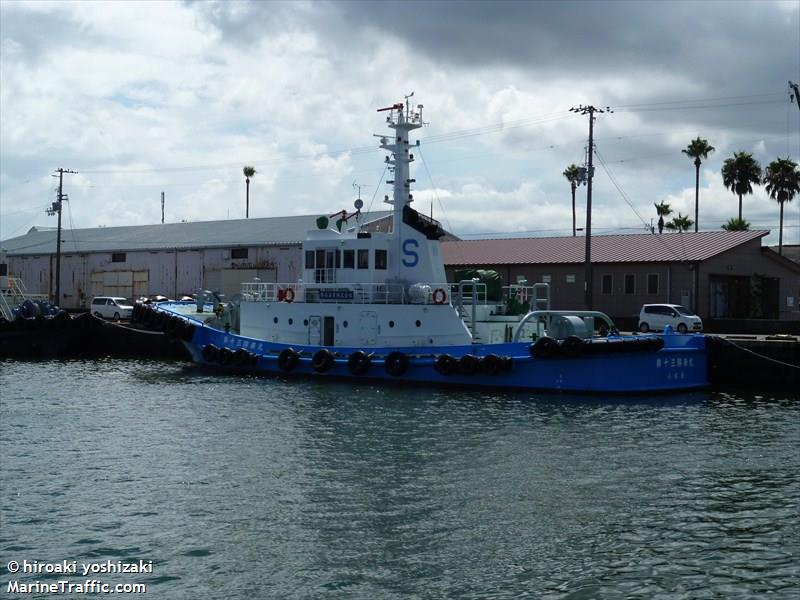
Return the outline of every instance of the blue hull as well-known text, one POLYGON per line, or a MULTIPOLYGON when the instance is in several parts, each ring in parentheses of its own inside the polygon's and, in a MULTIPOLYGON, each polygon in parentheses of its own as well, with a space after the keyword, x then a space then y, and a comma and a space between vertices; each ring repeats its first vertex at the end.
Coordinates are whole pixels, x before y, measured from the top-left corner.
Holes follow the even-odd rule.
POLYGON ((313 359, 323 348, 319 346, 290 345, 249 338, 207 327, 185 317, 180 318, 194 325, 183 340, 195 363, 238 372, 306 376, 320 379, 335 378, 458 386, 558 391, 578 393, 651 393, 698 389, 708 387, 705 336, 676 334, 614 337, 592 340, 568 356, 559 348, 548 358, 533 357, 529 343, 484 344, 440 347, 376 348, 328 348, 329 363, 322 366, 313 359), (449 355, 456 364, 453 372, 443 375, 440 362, 442 355, 449 355), (397 352, 403 355, 404 368, 397 368, 397 352), (353 364, 353 354, 361 354, 361 361, 353 364), (461 360, 467 354, 475 358, 461 360))

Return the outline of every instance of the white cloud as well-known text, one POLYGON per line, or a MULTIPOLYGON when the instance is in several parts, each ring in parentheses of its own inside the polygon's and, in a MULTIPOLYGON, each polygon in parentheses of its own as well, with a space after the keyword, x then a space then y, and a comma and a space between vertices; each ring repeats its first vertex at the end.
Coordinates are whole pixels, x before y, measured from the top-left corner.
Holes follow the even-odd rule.
MULTIPOLYGON (((655 214, 651 204, 665 198, 683 213, 694 214, 694 169, 680 150, 697 134, 707 138, 718 150, 702 165, 701 226, 715 228, 736 212, 737 199, 720 185, 719 166, 734 151, 749 147, 764 165, 778 154, 800 156, 799 143, 785 133, 800 130, 797 110, 787 112, 784 65, 796 64, 797 40, 775 34, 775 27, 793 27, 799 11, 782 6, 777 18, 765 13, 754 37, 771 28, 770 38, 742 40, 726 30, 705 33, 701 49, 678 26, 668 31, 652 19, 621 21, 615 4, 605 7, 615 14, 595 17, 615 21, 615 38, 593 40, 591 57, 578 52, 582 22, 560 22, 563 7, 548 3, 466 4, 444 24, 423 15, 397 14, 379 6, 332 3, 181 3, 175 2, 47 3, 0 4, 0 239, 23 233, 30 224, 54 224, 42 211, 53 200, 53 169, 61 166, 82 171, 64 178, 75 227, 160 222, 160 191, 167 192, 167 221, 237 218, 244 216, 243 164, 253 164, 258 172, 251 182, 251 216, 330 212, 352 205, 354 179, 363 185, 365 204, 384 209, 383 156, 372 133, 386 133, 382 115, 373 112, 413 91, 430 126, 415 134, 424 141, 415 167, 417 209, 445 215, 455 233, 572 232, 569 187, 561 174, 568 163, 583 161, 588 120, 566 111, 579 104, 613 105, 614 114, 600 115, 595 125, 598 152, 640 216, 632 210, 597 163, 593 217, 595 231, 644 227, 655 214), (722 88, 709 78, 741 71, 743 62, 758 61, 765 46, 780 75, 768 86, 722 88), (60 36, 44 36, 50 19, 59 25, 60 36), (404 19, 403 28, 386 29, 384 19, 404 19), (529 39, 515 35, 524 28, 532 29, 529 39), (640 38, 653 42, 631 51, 640 38)), ((777 206, 760 188, 743 202, 745 217, 755 224, 777 225, 777 206)), ((750 20, 759 2, 726 11, 725 21, 750 20)), ((786 222, 798 221, 800 201, 787 206, 786 222)), ((584 222, 585 187, 577 197, 579 227, 584 222)), ((790 244, 800 242, 800 227, 784 232, 790 244)), ((443 5, 431 3, 430 10, 438 14, 443 5)), ((750 69, 764 78, 765 68, 750 69)))

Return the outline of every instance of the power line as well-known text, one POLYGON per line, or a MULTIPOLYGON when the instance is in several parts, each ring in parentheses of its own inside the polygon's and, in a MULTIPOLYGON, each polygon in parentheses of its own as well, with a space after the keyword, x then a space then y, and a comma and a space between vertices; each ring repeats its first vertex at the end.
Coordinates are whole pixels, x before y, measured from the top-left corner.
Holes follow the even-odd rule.
POLYGON ((596 151, 597 157, 600 163, 610 180, 621 196, 644 226, 648 226, 647 222, 636 209, 632 202, 620 185, 602 157, 598 150, 596 151))

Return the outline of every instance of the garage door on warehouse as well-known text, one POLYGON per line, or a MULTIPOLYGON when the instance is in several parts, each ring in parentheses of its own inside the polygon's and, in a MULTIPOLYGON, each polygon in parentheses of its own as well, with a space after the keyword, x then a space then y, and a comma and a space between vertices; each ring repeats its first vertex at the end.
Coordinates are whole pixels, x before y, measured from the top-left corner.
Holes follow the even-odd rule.
POLYGON ((93 271, 90 275, 90 294, 86 301, 91 303, 91 298, 97 296, 107 296, 122 297, 130 299, 134 299, 148 294, 149 271, 145 270, 138 271, 93 271))

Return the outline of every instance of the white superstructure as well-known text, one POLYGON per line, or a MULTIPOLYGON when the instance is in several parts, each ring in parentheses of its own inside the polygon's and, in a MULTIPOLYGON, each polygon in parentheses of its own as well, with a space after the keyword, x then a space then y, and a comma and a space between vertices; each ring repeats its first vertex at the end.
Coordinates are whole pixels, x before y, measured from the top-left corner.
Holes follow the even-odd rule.
MULTIPOLYGON (((511 341, 521 314, 507 311, 509 294, 519 306, 549 309, 549 295, 536 301, 534 287, 516 286, 505 288, 506 298, 497 297, 490 301, 485 285, 475 282, 447 283, 439 242, 445 233, 438 223, 414 210, 410 166, 414 159, 409 136, 412 130, 422 127, 421 104, 412 110, 408 96, 405 101, 379 110, 387 113, 386 122, 393 134, 380 138, 380 147, 390 152, 385 160, 393 177, 386 182, 394 187, 392 197, 385 196, 385 202, 392 206, 393 226, 390 232, 364 232, 359 220, 362 201, 357 199, 354 213, 343 211, 317 219, 317 229, 309 231, 303 246, 303 267, 301 281, 290 283, 244 283, 239 310, 239 333, 243 336, 277 343, 359 348, 388 347, 454 346, 481 342, 494 343, 511 341)), ((531 323, 523 337, 542 333, 538 323, 531 323)))

